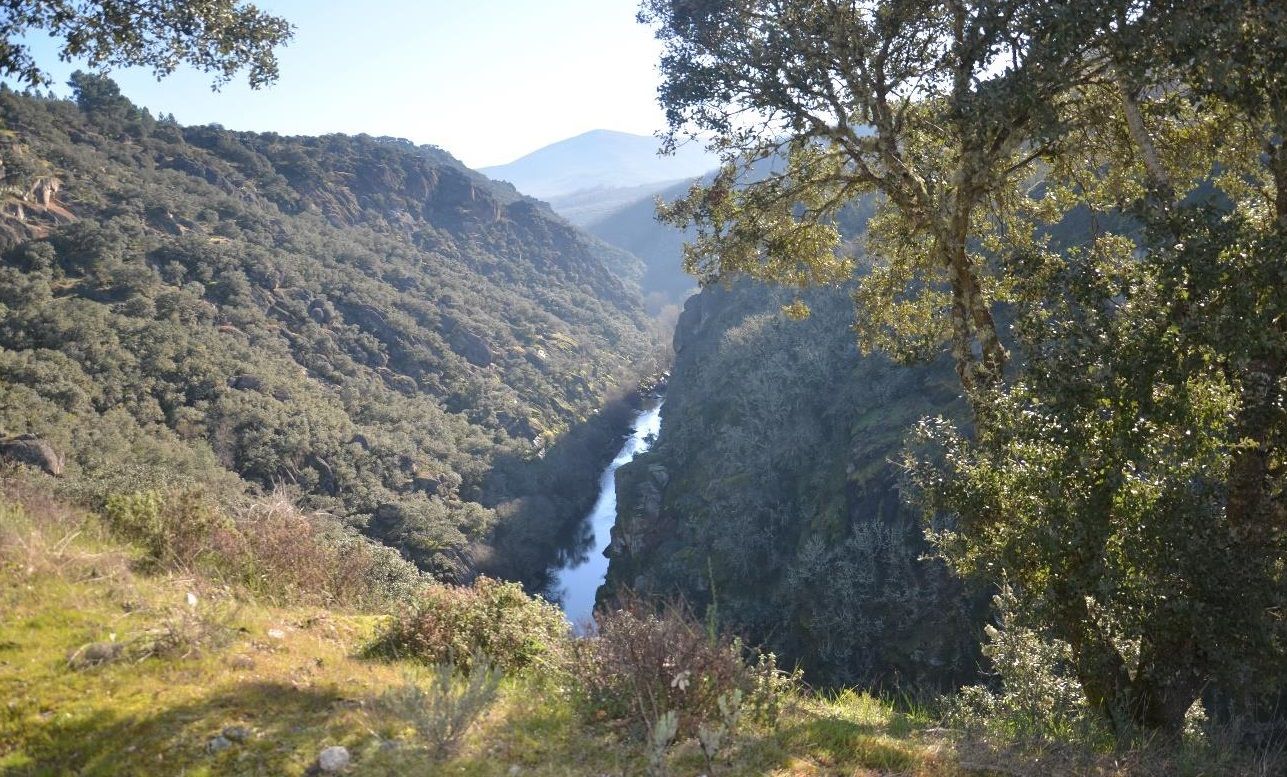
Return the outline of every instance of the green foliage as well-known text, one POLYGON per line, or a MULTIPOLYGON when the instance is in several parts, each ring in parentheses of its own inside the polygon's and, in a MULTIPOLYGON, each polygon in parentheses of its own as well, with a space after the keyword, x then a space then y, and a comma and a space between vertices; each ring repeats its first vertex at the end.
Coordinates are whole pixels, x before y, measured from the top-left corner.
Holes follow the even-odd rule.
POLYGON ((1281 289, 1287 230, 1287 113, 1280 14, 1261 3, 793 2, 654 0, 640 12, 664 43, 662 99, 674 137, 707 132, 728 162, 720 177, 670 208, 667 215, 698 230, 687 261, 706 281, 735 274, 799 286, 843 281, 851 253, 834 227, 837 210, 862 193, 884 195, 868 231, 866 265, 856 285, 860 342, 908 362, 949 351, 975 423, 926 422, 908 461, 913 483, 926 495, 934 541, 957 571, 1012 584, 1027 622, 1067 643, 1084 696, 1121 737, 1146 729, 1178 733, 1195 697, 1212 683, 1229 693, 1281 693, 1284 484, 1287 480, 1287 319, 1281 289), (761 180, 744 177, 750 163, 782 155, 780 171, 761 180), (1003 334, 1012 335, 1021 359, 1012 364, 1003 334))
POLYGON ((201 488, 223 505, 285 482, 300 492, 304 509, 333 515, 443 578, 466 578, 479 568, 531 581, 550 558, 546 544, 582 515, 596 488, 594 475, 612 447, 612 418, 586 423, 612 393, 621 393, 654 345, 637 293, 604 267, 614 250, 581 234, 537 204, 470 171, 439 149, 368 137, 285 138, 158 122, 130 106, 107 78, 77 75, 80 104, 0 93, 0 116, 13 133, 0 148, 13 215, 0 224, 0 431, 38 434, 68 458, 65 492, 99 508, 107 494, 201 488), (515 530, 498 539, 498 509, 515 530))
MULTIPOLYGON (((1237 451, 1247 442, 1238 435, 1240 348, 1258 349, 1258 306, 1237 302, 1241 284, 1258 284, 1255 247, 1228 254, 1226 238, 1199 227, 1170 247, 1138 252, 1129 242, 1107 238, 1086 250, 1069 252, 1028 276, 1059 295, 1033 296, 1014 329, 1027 360, 1020 379, 990 399, 976 435, 969 439, 945 422, 925 422, 909 468, 933 511, 960 517, 934 535, 939 548, 961 573, 990 576, 1005 571, 1030 625, 1044 626, 1071 645, 1087 698, 1124 734, 1136 726, 1177 730, 1205 683, 1216 680, 1237 688, 1248 670, 1271 671, 1281 664, 1272 619, 1264 617, 1282 597, 1281 542, 1242 522, 1232 508, 1230 482, 1237 451)), ((1274 680, 1261 674, 1255 690, 1271 689, 1274 680)))
POLYGON ((107 497, 103 513, 112 529, 120 536, 143 547, 151 562, 163 566, 189 567, 197 561, 199 555, 208 549, 211 538, 224 523, 224 519, 198 492, 180 492, 167 495, 152 490, 130 494, 116 494, 107 497))
POLYGON ((467 672, 475 670, 478 656, 484 656, 488 665, 507 671, 536 667, 548 668, 558 663, 569 638, 569 626, 560 609, 543 600, 527 596, 519 585, 481 577, 468 587, 430 585, 388 621, 366 651, 372 655, 415 660, 430 664, 452 664, 467 672))
POLYGON ((853 346, 853 307, 845 290, 806 292, 811 317, 794 323, 778 311, 795 293, 742 280, 728 288, 713 285, 689 301, 676 333, 676 351, 660 439, 651 451, 618 471, 618 516, 608 576, 609 589, 628 586, 663 596, 676 591, 728 629, 780 655, 786 666, 803 666, 811 682, 829 685, 894 683, 944 689, 973 680, 977 656, 977 620, 983 609, 940 562, 928 560, 918 514, 902 505, 897 467, 891 463, 917 419, 930 412, 961 413, 950 368, 943 364, 903 369, 882 355, 861 356, 853 346))
POLYGON ((1023 626, 1017 598, 1007 586, 993 598, 998 623, 986 627, 984 654, 990 661, 999 690, 983 685, 965 687, 952 699, 946 718, 949 725, 969 731, 989 734, 1002 739, 1046 739, 1066 741, 1084 740, 1086 732, 1095 732, 1096 726, 1075 674, 1072 649, 1066 642, 1044 639, 1039 632, 1023 626))
POLYGON ((199 0, 195 2, 98 0, 83 3, 77 0, 22 0, 9 4, 4 27, 0 73, 36 87, 49 81, 27 46, 23 37, 44 33, 59 40, 59 55, 62 60, 84 59, 95 69, 132 66, 150 67, 157 78, 173 73, 181 64, 216 74, 218 85, 226 82, 245 67, 251 87, 260 87, 276 80, 278 73, 274 49, 290 40, 292 29, 288 23, 240 0, 199 0))

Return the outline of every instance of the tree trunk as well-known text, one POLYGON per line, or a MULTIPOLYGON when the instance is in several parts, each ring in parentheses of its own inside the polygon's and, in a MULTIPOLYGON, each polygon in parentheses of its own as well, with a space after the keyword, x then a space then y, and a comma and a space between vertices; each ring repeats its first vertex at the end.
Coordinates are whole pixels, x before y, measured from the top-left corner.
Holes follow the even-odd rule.
POLYGON ((947 273, 952 293, 952 307, 950 315, 952 330, 952 353, 957 373, 966 396, 975 410, 976 420, 981 408, 975 400, 981 392, 1000 387, 1008 356, 999 336, 989 303, 982 290, 975 267, 968 253, 969 207, 960 203, 950 225, 943 229, 938 239, 940 259, 947 273))
POLYGON ((1085 595, 1070 590, 1064 599, 1068 604, 1055 629, 1073 648, 1076 673, 1086 699, 1120 741, 1128 741, 1145 732, 1174 737, 1182 734, 1186 712, 1200 696, 1205 683, 1206 673, 1191 641, 1160 643, 1145 638, 1138 666, 1132 671, 1118 649, 1096 624, 1085 595))

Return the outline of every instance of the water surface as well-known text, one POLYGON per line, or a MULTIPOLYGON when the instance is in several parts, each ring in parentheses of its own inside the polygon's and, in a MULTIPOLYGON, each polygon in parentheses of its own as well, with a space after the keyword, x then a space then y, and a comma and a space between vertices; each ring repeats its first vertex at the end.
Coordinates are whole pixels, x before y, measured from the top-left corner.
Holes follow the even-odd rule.
POLYGON ((591 623, 597 590, 603 583, 607 572, 608 560, 604 553, 610 541, 610 534, 617 517, 617 498, 615 484, 615 474, 617 469, 649 449, 660 429, 660 412, 662 401, 659 397, 649 397, 635 419, 630 433, 617 455, 601 475, 597 500, 585 521, 593 536, 586 553, 573 559, 555 571, 553 588, 569 620, 580 628, 591 623))

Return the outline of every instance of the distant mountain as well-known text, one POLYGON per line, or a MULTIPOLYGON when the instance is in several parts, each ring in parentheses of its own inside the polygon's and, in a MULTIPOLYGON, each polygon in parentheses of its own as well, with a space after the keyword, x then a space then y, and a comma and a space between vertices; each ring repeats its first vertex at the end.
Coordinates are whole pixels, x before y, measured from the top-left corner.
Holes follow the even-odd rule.
POLYGON ((655 208, 654 201, 657 196, 669 198, 665 193, 675 188, 686 191, 692 179, 687 178, 669 182, 651 183, 622 188, 603 187, 578 191, 569 194, 549 197, 547 202, 555 212, 573 224, 582 228, 611 218, 624 211, 639 207, 646 209, 650 219, 655 208))
POLYGON ((657 138, 607 130, 595 130, 549 145, 508 164, 479 169, 487 176, 510 182, 522 193, 548 200, 581 191, 599 189, 627 189, 650 184, 662 185, 682 179, 697 177, 718 166, 717 158, 695 144, 684 145, 672 156, 658 156, 659 143, 657 138))

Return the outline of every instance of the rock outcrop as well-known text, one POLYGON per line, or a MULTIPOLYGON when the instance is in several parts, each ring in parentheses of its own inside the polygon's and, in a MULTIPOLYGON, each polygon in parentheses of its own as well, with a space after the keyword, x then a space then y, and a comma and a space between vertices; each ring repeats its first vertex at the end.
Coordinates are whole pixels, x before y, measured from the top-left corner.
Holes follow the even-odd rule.
POLYGON ((61 477, 64 472, 64 459, 49 443, 35 435, 24 434, 13 437, 0 439, 0 459, 26 464, 37 468, 55 477, 61 477))

